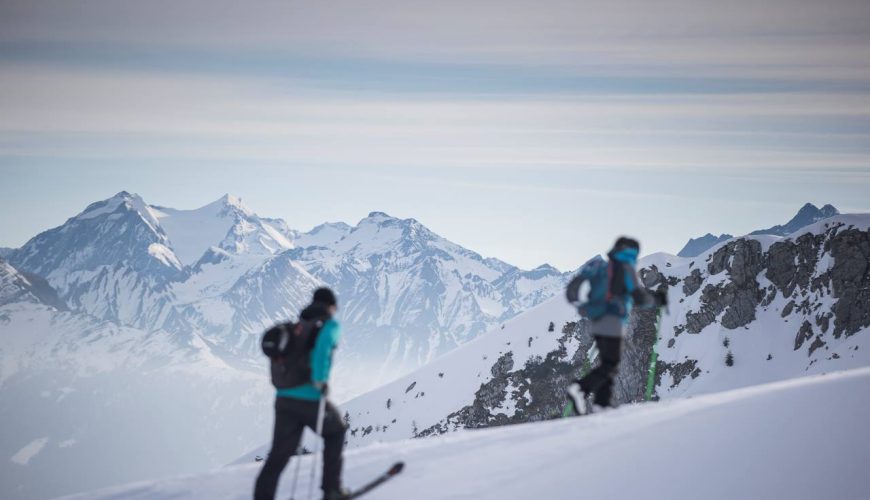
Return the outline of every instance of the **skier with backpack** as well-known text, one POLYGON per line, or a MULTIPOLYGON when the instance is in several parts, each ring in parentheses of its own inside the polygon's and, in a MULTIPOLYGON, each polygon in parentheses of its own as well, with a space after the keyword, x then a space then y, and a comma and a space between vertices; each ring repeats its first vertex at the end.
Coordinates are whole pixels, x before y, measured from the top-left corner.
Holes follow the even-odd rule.
POLYGON ((280 475, 299 445, 305 427, 309 427, 322 436, 324 442, 322 488, 325 500, 348 498, 349 492, 341 486, 342 458, 346 427, 337 408, 326 400, 333 353, 340 337, 340 326, 333 317, 337 310, 337 301, 333 292, 325 287, 314 291, 312 303, 300 313, 299 321, 295 323, 283 323, 269 329, 263 336, 262 347, 265 354, 270 358, 272 383, 276 387, 275 420, 272 447, 255 484, 254 500, 270 500, 274 498, 280 475))
POLYGON ((611 405, 612 385, 620 363, 624 330, 633 304, 645 308, 667 306, 667 293, 663 290, 651 292, 642 287, 636 271, 639 244, 636 240, 621 236, 608 254, 608 260, 598 258, 586 264, 567 286, 566 295, 568 302, 577 307, 579 313, 590 320, 590 330, 599 353, 599 365, 582 378, 571 383, 566 391, 576 414, 584 414, 586 410, 586 400, 589 395, 594 395, 593 404, 603 409, 611 405), (579 296, 581 284, 589 282, 589 293, 586 301, 582 303, 579 296))

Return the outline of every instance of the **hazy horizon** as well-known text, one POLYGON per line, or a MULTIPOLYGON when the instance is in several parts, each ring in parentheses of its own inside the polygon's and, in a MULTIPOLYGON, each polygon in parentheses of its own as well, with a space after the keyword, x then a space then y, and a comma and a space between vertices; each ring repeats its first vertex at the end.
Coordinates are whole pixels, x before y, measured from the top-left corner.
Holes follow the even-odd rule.
POLYGON ((690 1, 640 2, 481 0, 473 2, 247 2, 189 0, 144 2, 97 0, 86 2, 6 0, 0 4, 0 197, 0 246, 18 246, 39 232, 58 225, 91 202, 124 190, 139 193, 150 203, 186 208, 198 207, 228 192, 241 196, 260 215, 285 218, 292 227, 306 229, 325 221, 356 222, 372 210, 417 219, 439 234, 473 250, 529 269, 545 262, 567 269, 606 249, 618 234, 639 237, 646 251, 676 252, 688 239, 708 232, 740 234, 787 221, 803 203, 832 204, 844 212, 870 212, 870 31, 870 4, 861 0, 704 3, 690 1))

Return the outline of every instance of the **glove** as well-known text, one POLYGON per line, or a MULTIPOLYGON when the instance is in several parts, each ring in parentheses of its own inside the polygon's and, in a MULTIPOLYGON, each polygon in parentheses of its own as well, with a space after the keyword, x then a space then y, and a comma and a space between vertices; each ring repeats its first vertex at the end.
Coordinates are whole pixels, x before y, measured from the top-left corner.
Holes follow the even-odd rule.
POLYGON ((660 289, 653 292, 653 296, 654 302, 657 307, 667 307, 668 303, 668 296, 666 290, 660 289))
POLYGON ((322 395, 322 396, 326 397, 328 394, 328 384, 325 382, 313 382, 314 387, 320 391, 322 395))

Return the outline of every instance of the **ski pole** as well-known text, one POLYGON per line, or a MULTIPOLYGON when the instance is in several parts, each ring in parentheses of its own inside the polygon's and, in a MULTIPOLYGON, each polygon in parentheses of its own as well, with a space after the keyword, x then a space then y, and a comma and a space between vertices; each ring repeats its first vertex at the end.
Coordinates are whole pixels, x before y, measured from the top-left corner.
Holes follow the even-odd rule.
POLYGON ((657 360, 657 344, 659 339, 662 317, 664 308, 659 307, 656 314, 657 316, 656 320, 655 337, 653 340, 652 350, 650 358, 650 362, 648 370, 648 376, 644 398, 645 402, 651 399, 655 383, 656 368, 657 360))
POLYGON ((314 485, 317 461, 317 456, 320 451, 321 442, 320 438, 322 433, 323 425, 325 414, 326 396, 322 394, 319 403, 316 427, 316 432, 317 436, 310 474, 309 492, 308 499, 313 500, 314 496, 314 485))

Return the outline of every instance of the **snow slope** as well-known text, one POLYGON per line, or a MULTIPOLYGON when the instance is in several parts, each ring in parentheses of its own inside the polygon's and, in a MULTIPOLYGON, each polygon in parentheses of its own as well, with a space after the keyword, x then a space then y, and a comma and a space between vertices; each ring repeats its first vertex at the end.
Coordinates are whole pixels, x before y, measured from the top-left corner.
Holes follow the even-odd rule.
MULTIPOLYGON (((870 460, 870 433, 865 431, 870 412, 870 367, 809 377, 687 399, 635 405, 587 417, 460 432, 447 436, 370 446, 348 452, 345 463, 345 482, 355 486, 382 472, 395 460, 406 461, 405 473, 366 497, 373 499, 482 499, 505 500, 536 498, 561 499, 620 499, 715 500, 786 498, 790 500, 863 499, 870 497, 870 484, 865 469, 870 460)), ((178 498, 215 500, 248 499, 260 464, 228 466, 208 474, 131 485, 73 497, 68 500, 155 499, 178 498)), ((277 497, 288 498, 291 474, 286 471, 277 497)), ((302 474, 298 491, 307 492, 307 474, 302 474)), ((311 456, 303 458, 302 468, 307 471, 311 456)))

